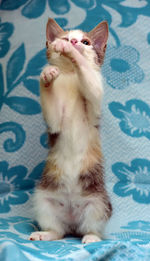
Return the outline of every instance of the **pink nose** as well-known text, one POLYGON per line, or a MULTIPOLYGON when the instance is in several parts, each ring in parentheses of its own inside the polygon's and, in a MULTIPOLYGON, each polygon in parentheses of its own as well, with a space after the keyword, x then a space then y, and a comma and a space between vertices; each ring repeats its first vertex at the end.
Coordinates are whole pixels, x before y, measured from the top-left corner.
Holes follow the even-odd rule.
POLYGON ((71 42, 74 46, 78 41, 76 39, 71 39, 71 42))

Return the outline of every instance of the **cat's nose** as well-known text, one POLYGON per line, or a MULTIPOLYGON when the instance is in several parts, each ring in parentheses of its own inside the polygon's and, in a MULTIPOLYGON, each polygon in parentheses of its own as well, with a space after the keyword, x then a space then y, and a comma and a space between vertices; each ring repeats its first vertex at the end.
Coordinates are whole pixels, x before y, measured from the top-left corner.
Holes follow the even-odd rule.
POLYGON ((72 46, 73 45, 75 45, 78 41, 75 39, 71 39, 72 46))

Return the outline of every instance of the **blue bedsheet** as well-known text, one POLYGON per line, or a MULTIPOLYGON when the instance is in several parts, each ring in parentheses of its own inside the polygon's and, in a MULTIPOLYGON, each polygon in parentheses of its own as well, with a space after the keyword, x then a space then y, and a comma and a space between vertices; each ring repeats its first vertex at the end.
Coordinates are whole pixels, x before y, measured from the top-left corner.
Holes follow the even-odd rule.
POLYGON ((74 260, 84 260, 119 261, 126 260, 150 261, 150 0, 144 0, 30 0, 0 0, 0 7, 0 148, 0 261, 5 261, 74 260), (102 110, 101 128, 102 146, 105 159, 105 174, 106 186, 113 205, 113 215, 106 227, 105 234, 105 241, 85 245, 81 245, 81 239, 68 237, 63 240, 52 242, 28 242, 29 233, 39 228, 33 218, 31 197, 36 183, 40 177, 48 151, 47 144, 46 127, 42 117, 39 99, 39 76, 42 69, 47 62, 45 55, 45 28, 48 17, 54 18, 65 29, 71 29, 78 28, 89 31, 102 20, 108 20, 110 32, 105 62, 102 68, 102 73, 104 77, 104 96, 102 110))

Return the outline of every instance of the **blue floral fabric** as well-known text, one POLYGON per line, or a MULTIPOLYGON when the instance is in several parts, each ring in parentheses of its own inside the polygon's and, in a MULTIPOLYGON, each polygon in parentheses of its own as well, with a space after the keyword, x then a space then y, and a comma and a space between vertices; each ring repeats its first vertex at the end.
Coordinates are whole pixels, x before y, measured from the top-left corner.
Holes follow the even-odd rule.
POLYGON ((142 260, 150 261, 150 68, 150 0, 120 0, 116 1, 108 0, 42 0, 0 0, 0 7, 0 260, 22 261, 57 260, 86 260, 90 261, 99 260, 103 261, 142 260), (39 75, 46 64, 45 45, 45 28, 48 17, 54 18, 64 29, 81 29, 86 31, 90 30, 103 20, 107 20, 109 24, 109 40, 104 64, 101 69, 104 80, 104 96, 102 108, 101 131, 102 148, 105 160, 105 177, 106 185, 113 207, 113 214, 105 229, 105 237, 103 241, 82 246, 80 238, 68 237, 62 240, 51 242, 29 242, 28 237, 31 232, 39 229, 33 218, 32 207, 32 194, 35 186, 41 175, 48 151, 46 127, 42 117, 39 99, 39 75))

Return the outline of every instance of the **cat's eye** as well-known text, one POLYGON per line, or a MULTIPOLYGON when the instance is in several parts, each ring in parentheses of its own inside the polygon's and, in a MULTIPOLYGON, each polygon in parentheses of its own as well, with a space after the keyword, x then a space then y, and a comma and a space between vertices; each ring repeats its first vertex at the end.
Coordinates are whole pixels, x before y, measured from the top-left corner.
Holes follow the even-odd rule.
POLYGON ((61 38, 66 41, 68 41, 70 40, 66 37, 61 38))
POLYGON ((87 39, 83 39, 81 42, 85 45, 90 45, 90 41, 87 39))

